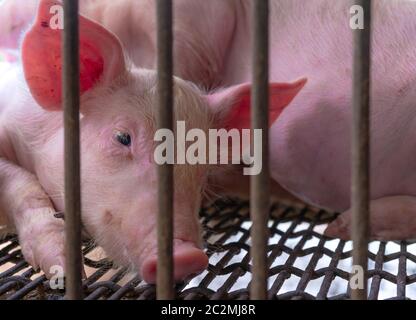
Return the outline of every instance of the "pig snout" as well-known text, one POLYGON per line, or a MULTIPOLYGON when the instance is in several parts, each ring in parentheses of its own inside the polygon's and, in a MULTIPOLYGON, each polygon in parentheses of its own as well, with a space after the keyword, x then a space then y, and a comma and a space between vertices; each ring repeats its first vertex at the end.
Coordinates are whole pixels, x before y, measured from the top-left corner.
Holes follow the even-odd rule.
MULTIPOLYGON (((187 224, 187 230, 176 228, 174 226, 173 241, 173 258, 174 278, 175 282, 180 282, 189 276, 202 272, 208 266, 208 257, 202 249, 199 229, 193 227, 193 225, 187 224)), ((157 277, 158 245, 156 227, 148 233, 142 229, 135 230, 135 236, 131 236, 131 231, 124 234, 130 234, 126 240, 126 253, 128 260, 134 269, 138 271, 144 281, 151 284, 155 283, 157 277)))
MULTIPOLYGON (((208 265, 208 258, 202 248, 201 226, 198 217, 197 209, 199 200, 194 203, 189 201, 184 194, 175 193, 175 199, 173 229, 173 273, 175 282, 180 282, 189 276, 199 273, 206 269, 208 265)), ((157 271, 158 251, 156 230, 152 230, 152 237, 148 238, 147 245, 141 253, 139 268, 138 269, 144 280, 149 283, 156 283, 157 271)), ((194 200, 199 198, 196 194, 194 200)))
MULTIPOLYGON (((186 241, 178 239, 175 239, 173 243, 173 254, 174 276, 175 283, 183 280, 187 277, 202 272, 208 265, 208 257, 196 244, 191 241, 186 241)), ((156 282, 157 272, 157 253, 155 252, 144 259, 143 264, 142 262, 140 273, 145 281, 152 284, 156 282)))
MULTIPOLYGON (((180 282, 189 276, 202 272, 208 266, 208 257, 202 249, 202 242, 199 222, 195 215, 186 214, 182 211, 177 210, 174 215, 173 246, 173 260, 174 278, 175 282, 180 282)), ((129 243, 127 251, 132 254, 130 260, 145 281, 152 284, 156 282, 157 275, 158 245, 155 219, 151 219, 153 226, 152 230, 148 233, 143 229, 137 230, 136 237, 131 237, 129 243), (138 241, 137 236, 142 237, 147 234, 142 241, 138 241), (132 240, 136 238, 136 241, 132 240)))
MULTIPOLYGON (((92 217, 94 222, 103 222, 91 226, 92 233, 109 256, 119 265, 130 266, 132 270, 137 271, 144 281, 151 284, 155 283, 157 277, 158 245, 156 205, 152 196, 149 202, 143 201, 146 196, 142 195, 141 201, 133 205, 134 211, 118 215, 114 213, 110 215, 109 210, 103 219, 97 219, 91 215, 86 216, 87 220, 92 217)), ((208 264, 208 258, 203 249, 201 226, 195 204, 183 203, 183 198, 176 197, 173 221, 173 268, 175 282, 181 282, 188 277, 204 271, 208 264)))

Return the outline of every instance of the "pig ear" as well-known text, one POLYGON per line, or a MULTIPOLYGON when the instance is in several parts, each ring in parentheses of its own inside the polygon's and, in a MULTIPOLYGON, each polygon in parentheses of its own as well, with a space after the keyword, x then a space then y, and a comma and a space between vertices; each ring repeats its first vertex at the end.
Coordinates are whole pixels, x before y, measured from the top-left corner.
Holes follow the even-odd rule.
MULTIPOLYGON (((215 109, 220 122, 219 126, 228 130, 235 128, 241 130, 251 128, 251 84, 241 84, 208 96, 209 104, 215 109)), ((281 113, 290 103, 304 86, 307 81, 306 77, 291 83, 271 83, 269 89, 269 125, 273 124, 281 113)))
MULTIPOLYGON (((61 77, 62 63, 61 46, 62 30, 56 22, 57 14, 62 14, 61 19, 64 19, 61 1, 41 0, 39 6, 36 21, 24 38, 22 49, 22 57, 25 77, 34 99, 45 109, 50 111, 61 110, 62 94, 62 84, 61 77)), ((125 71, 125 62, 122 48, 118 39, 103 27, 80 15, 79 19, 80 39, 80 89, 81 95, 95 86, 96 82, 109 83, 125 71)))

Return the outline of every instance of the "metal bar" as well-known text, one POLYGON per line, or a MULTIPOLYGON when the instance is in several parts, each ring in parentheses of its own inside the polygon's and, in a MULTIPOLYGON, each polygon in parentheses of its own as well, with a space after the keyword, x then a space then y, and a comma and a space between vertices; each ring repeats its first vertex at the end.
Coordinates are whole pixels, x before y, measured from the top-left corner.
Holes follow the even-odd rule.
POLYGON ((66 299, 82 299, 82 268, 81 235, 81 223, 80 170, 79 110, 80 99, 79 94, 80 90, 79 85, 79 32, 78 9, 78 0, 66 0, 63 2, 64 8, 64 23, 62 52, 63 60, 62 76, 63 88, 64 130, 65 154, 64 158, 65 174, 65 221, 66 243, 66 299))
MULTIPOLYGON (((173 196, 174 192, 173 183, 173 166, 168 164, 158 166, 158 241, 157 287, 157 299, 164 300, 173 299, 174 295, 173 270, 173 259, 172 255, 173 249, 173 196)), ((172 47, 173 43, 172 20, 172 0, 157 0, 157 44, 158 97, 157 128, 163 128, 172 130, 173 126, 173 66, 172 47)))
POLYGON ((267 222, 269 214, 270 205, 269 174, 269 155, 268 134, 269 118, 268 114, 269 106, 268 70, 269 44, 269 0, 262 1, 253 1, 253 21, 254 25, 252 37, 253 47, 253 85, 251 103, 251 124, 252 130, 257 129, 262 129, 262 140, 260 144, 262 156, 262 170, 260 174, 251 176, 250 191, 250 210, 252 222, 251 233, 252 244, 251 253, 253 267, 252 272, 252 280, 250 288, 250 298, 255 300, 262 299, 267 299, 267 275, 268 271, 267 256, 268 233, 267 222))
POLYGON ((370 58, 371 36, 371 0, 356 0, 355 3, 363 8, 364 12, 364 28, 354 30, 354 49, 353 94, 352 135, 352 160, 351 193, 352 221, 353 261, 354 266, 361 266, 364 271, 364 287, 355 289, 351 288, 351 298, 363 300, 367 299, 367 279, 366 275, 367 269, 368 240, 369 228, 369 206, 370 184, 370 58))

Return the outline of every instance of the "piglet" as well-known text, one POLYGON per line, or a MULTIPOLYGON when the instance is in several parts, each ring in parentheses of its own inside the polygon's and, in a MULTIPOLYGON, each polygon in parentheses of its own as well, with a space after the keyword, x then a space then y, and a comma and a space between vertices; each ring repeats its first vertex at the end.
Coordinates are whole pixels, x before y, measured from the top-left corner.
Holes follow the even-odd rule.
MULTIPOLYGON (((139 68, 129 61, 118 38, 102 26, 80 15, 80 75, 81 103, 80 108, 82 220, 86 231, 103 247, 107 254, 119 264, 131 267, 139 272, 145 281, 153 284, 156 278, 157 254, 156 227, 157 193, 156 164, 153 157, 155 128, 156 71, 139 68)), ((64 211, 63 192, 63 143, 61 30, 50 28, 51 6, 60 5, 60 1, 42 0, 39 5, 35 21, 23 38, 21 49, 21 61, 14 63, 3 62, 4 72, 0 74, 0 207, 3 219, 16 227, 24 256, 33 267, 40 267, 48 276, 52 265, 64 266, 64 220, 55 217, 57 213, 64 211)), ((206 268, 209 260, 203 250, 198 212, 205 183, 214 165, 175 165, 174 220, 174 279, 179 281, 206 268)), ((197 128, 206 132, 211 128, 249 128, 250 86, 247 82, 208 94, 191 83, 174 77, 174 100, 175 121, 185 121, 188 129, 197 128)), ((270 92, 271 98, 270 114, 273 122, 303 87, 305 79, 289 83, 272 83, 270 92)))

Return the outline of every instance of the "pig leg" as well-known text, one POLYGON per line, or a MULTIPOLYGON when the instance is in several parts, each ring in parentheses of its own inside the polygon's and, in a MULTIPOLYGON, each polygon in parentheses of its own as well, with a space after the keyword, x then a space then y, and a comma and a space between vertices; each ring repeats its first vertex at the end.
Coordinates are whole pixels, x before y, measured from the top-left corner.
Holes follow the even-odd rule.
MULTIPOLYGON (((416 197, 408 196, 394 196, 377 199, 370 202, 370 239, 375 240, 395 240, 416 239, 416 197)), ((329 224, 324 234, 330 237, 340 238, 346 240, 350 240, 351 222, 351 208, 340 215, 336 220, 329 224)))
POLYGON ((0 158, 0 203, 1 211, 7 214, 10 220, 14 225, 17 230, 22 251, 25 258, 35 269, 40 268, 49 276, 49 271, 52 266, 57 265, 64 267, 64 225, 63 220, 54 217, 55 211, 49 198, 34 175, 6 160, 0 158))

